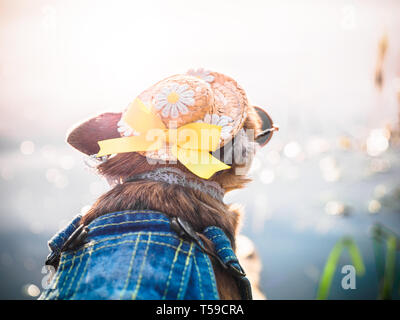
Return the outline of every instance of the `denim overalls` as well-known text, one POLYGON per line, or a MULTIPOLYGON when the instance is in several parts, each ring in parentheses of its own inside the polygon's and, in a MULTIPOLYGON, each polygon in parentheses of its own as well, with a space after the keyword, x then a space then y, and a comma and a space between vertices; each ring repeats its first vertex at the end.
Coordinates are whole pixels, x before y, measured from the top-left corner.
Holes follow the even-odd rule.
MULTIPOLYGON (((171 221, 164 213, 148 210, 140 211, 125 211, 109 213, 94 220, 87 226, 87 233, 76 249, 65 250, 65 245, 81 236, 82 227, 80 223, 81 216, 77 216, 67 227, 55 235, 49 242, 52 260, 59 259, 58 268, 49 286, 38 299, 152 299, 156 300, 165 299, 219 299, 213 268, 209 257, 201 243, 179 233, 171 226, 171 221)), ((227 270, 235 276, 243 299, 251 299, 251 291, 250 284, 240 266, 227 237, 221 229, 211 226, 202 233, 214 243, 216 257, 227 270)))

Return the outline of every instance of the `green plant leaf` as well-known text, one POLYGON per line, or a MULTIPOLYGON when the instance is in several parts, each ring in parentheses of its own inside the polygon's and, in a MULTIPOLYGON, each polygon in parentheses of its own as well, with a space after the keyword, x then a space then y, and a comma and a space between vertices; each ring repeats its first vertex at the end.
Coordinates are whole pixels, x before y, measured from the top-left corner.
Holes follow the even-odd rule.
POLYGON ((352 260, 352 264, 353 264, 356 270, 357 275, 362 277, 365 273, 365 268, 360 251, 358 247, 355 242, 352 240, 346 244, 349 251, 350 256, 352 260))
POLYGON ((319 300, 326 300, 328 296, 330 289, 332 281, 337 265, 339 259, 343 248, 343 244, 342 240, 339 240, 334 247, 330 253, 326 263, 321 277, 320 284, 318 289, 317 298, 319 300))
POLYGON ((387 245, 386 257, 385 268, 384 279, 383 284, 382 299, 387 300, 393 299, 392 298, 393 285, 395 276, 395 270, 396 252, 397 240, 395 236, 391 235, 387 237, 386 247, 387 245))
POLYGON ((356 270, 357 275, 361 276, 365 274, 365 266, 359 249, 354 240, 348 237, 344 237, 337 242, 334 247, 331 251, 329 255, 322 274, 317 294, 317 300, 326 300, 328 297, 333 278, 336 270, 338 262, 343 250, 346 248, 348 249, 352 263, 356 270))

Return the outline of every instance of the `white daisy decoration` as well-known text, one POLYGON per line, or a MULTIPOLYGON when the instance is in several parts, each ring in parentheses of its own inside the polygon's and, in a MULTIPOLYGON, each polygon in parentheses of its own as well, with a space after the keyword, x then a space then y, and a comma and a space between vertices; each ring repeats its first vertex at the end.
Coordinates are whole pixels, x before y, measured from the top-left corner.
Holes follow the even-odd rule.
POLYGON ((121 119, 117 124, 118 128, 117 131, 121 133, 122 133, 122 135, 126 137, 131 136, 136 136, 140 135, 140 133, 136 131, 132 128, 124 121, 121 119))
POLYGON ((220 138, 224 140, 230 137, 233 129, 232 125, 233 121, 233 119, 229 117, 224 115, 220 116, 216 114, 206 114, 203 120, 196 121, 215 125, 221 126, 221 134, 220 138))
POLYGON ((173 118, 177 118, 181 114, 188 114, 189 110, 188 110, 187 106, 193 106, 195 102, 194 97, 194 91, 190 89, 188 85, 173 84, 162 88, 160 93, 156 95, 155 108, 158 110, 162 110, 161 114, 164 118, 170 116, 173 118))
POLYGON ((210 74, 210 71, 206 70, 205 70, 202 68, 196 69, 198 70, 190 69, 187 73, 187 74, 201 79, 208 83, 210 83, 214 81, 214 76, 210 74))

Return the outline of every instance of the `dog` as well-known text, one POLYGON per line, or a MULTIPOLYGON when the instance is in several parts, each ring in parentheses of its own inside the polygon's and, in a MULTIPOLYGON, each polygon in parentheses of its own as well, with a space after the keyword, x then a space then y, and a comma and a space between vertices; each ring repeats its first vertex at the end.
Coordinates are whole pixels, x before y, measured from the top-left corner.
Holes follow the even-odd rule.
POLYGON ((227 192, 245 187, 250 180, 247 176, 252 160, 259 148, 266 145, 278 128, 263 109, 249 104, 245 92, 232 78, 220 73, 198 69, 166 78, 143 92, 121 113, 106 112, 78 124, 68 133, 67 141, 73 148, 97 160, 96 171, 110 183, 110 190, 98 198, 85 215, 74 219, 68 227, 56 235, 49 243, 51 251, 46 263, 58 269, 50 286, 42 295, 42 299, 251 299, 251 288, 235 254, 235 240, 240 224, 241 213, 223 202, 223 197, 227 192), (198 138, 198 132, 207 133, 206 137, 198 138), (203 147, 205 140, 209 145, 203 147), (182 139, 183 131, 187 133, 182 139))

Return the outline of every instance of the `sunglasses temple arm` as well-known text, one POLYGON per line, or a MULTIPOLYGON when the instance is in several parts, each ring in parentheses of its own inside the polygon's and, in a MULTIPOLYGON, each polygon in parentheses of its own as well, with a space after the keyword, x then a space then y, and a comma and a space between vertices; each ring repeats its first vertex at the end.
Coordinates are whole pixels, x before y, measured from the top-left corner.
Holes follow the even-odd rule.
POLYGON ((278 131, 279 129, 279 127, 272 126, 274 127, 270 128, 269 128, 265 130, 264 130, 255 137, 258 138, 263 136, 271 132, 278 131))

